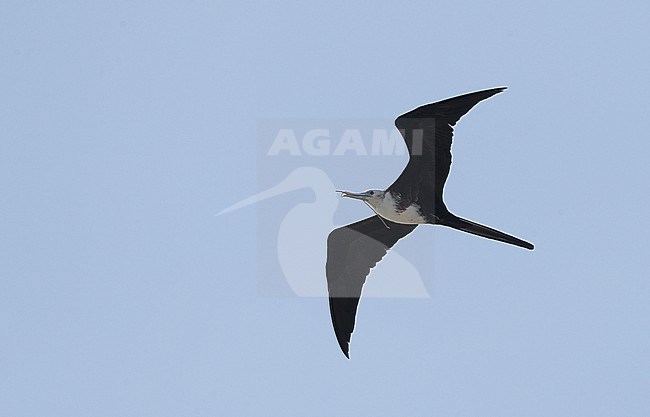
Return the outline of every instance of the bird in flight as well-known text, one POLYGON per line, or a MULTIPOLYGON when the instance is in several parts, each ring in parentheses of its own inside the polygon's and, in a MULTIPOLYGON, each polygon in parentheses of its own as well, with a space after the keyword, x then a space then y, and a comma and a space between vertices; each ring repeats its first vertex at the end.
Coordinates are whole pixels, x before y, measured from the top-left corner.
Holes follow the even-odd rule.
POLYGON ((460 118, 481 101, 503 91, 507 88, 501 87, 466 94, 418 107, 398 117, 395 122, 409 150, 409 160, 405 169, 393 184, 385 190, 370 190, 360 193, 341 191, 341 196, 361 200, 375 212, 375 216, 333 230, 328 236, 326 270, 331 318, 339 346, 349 360, 349 343, 355 324, 356 312, 364 283, 371 270, 397 241, 410 233, 420 224, 436 224, 450 227, 486 238, 533 250, 533 244, 494 229, 454 215, 447 208, 443 200, 443 189, 450 170, 453 128, 460 118))

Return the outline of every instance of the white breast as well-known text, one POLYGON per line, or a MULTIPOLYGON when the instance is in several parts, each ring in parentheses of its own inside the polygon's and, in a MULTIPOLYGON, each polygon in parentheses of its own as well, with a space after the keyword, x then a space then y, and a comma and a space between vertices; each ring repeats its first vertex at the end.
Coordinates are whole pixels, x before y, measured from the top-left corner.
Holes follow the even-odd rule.
POLYGON ((396 204, 396 201, 390 193, 391 192, 386 192, 384 198, 379 206, 374 207, 378 214, 391 221, 404 224, 423 224, 427 222, 421 214, 419 210, 419 206, 414 204, 410 206, 404 211, 398 212, 396 204))

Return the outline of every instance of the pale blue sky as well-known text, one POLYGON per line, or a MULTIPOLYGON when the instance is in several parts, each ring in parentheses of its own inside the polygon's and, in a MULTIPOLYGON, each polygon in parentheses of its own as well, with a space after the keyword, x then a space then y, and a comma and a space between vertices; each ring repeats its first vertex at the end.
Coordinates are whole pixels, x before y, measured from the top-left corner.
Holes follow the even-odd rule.
MULTIPOLYGON (((48 2, 4 1, 0 7, 0 410, 1 416, 502 416, 646 416, 650 414, 650 259, 647 254, 650 105, 650 6, 645 2, 421 2, 408 4, 328 2, 48 2), (270 202, 215 218, 221 209, 258 191, 256 154, 264 143, 257 133, 258 120, 267 118, 391 118, 418 105, 470 91, 504 85, 510 89, 482 104, 459 124, 445 200, 453 211, 533 241, 537 250, 530 252, 441 228, 421 229, 398 245, 424 276, 431 299, 364 299, 352 344, 352 361, 345 360, 335 342, 325 298, 260 297, 258 256, 274 250, 260 245, 256 228, 270 202)), ((395 159, 389 171, 379 160, 364 159, 344 187, 356 190, 389 185, 406 161, 395 159)), ((335 218, 340 224, 368 215, 363 206, 347 206, 335 218)))

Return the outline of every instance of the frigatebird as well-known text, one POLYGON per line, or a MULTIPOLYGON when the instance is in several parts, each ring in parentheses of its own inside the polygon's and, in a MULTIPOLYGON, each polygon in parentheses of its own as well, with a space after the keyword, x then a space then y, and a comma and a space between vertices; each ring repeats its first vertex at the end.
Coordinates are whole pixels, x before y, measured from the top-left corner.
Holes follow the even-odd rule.
POLYGON ((356 312, 364 283, 371 270, 397 241, 410 233, 420 224, 443 225, 476 235, 533 250, 532 244, 494 229, 454 215, 447 208, 443 200, 443 189, 450 170, 453 128, 460 118, 481 101, 503 91, 507 88, 501 87, 466 94, 418 107, 398 117, 394 123, 403 137, 409 152, 409 161, 402 173, 392 185, 385 190, 370 190, 360 193, 340 191, 341 196, 361 200, 375 212, 375 216, 333 230, 328 236, 326 270, 331 318, 338 343, 345 356, 349 359, 349 344, 355 324, 356 312))

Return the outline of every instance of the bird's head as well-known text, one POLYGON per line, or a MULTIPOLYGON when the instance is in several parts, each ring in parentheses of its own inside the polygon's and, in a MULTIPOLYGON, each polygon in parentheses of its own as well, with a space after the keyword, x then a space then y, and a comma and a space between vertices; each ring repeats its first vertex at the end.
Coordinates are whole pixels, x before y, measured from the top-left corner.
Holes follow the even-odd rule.
POLYGON ((385 195, 385 191, 381 190, 370 190, 360 193, 355 193, 344 191, 339 191, 342 197, 346 197, 361 200, 373 207, 377 207, 381 205, 384 199, 385 195))

